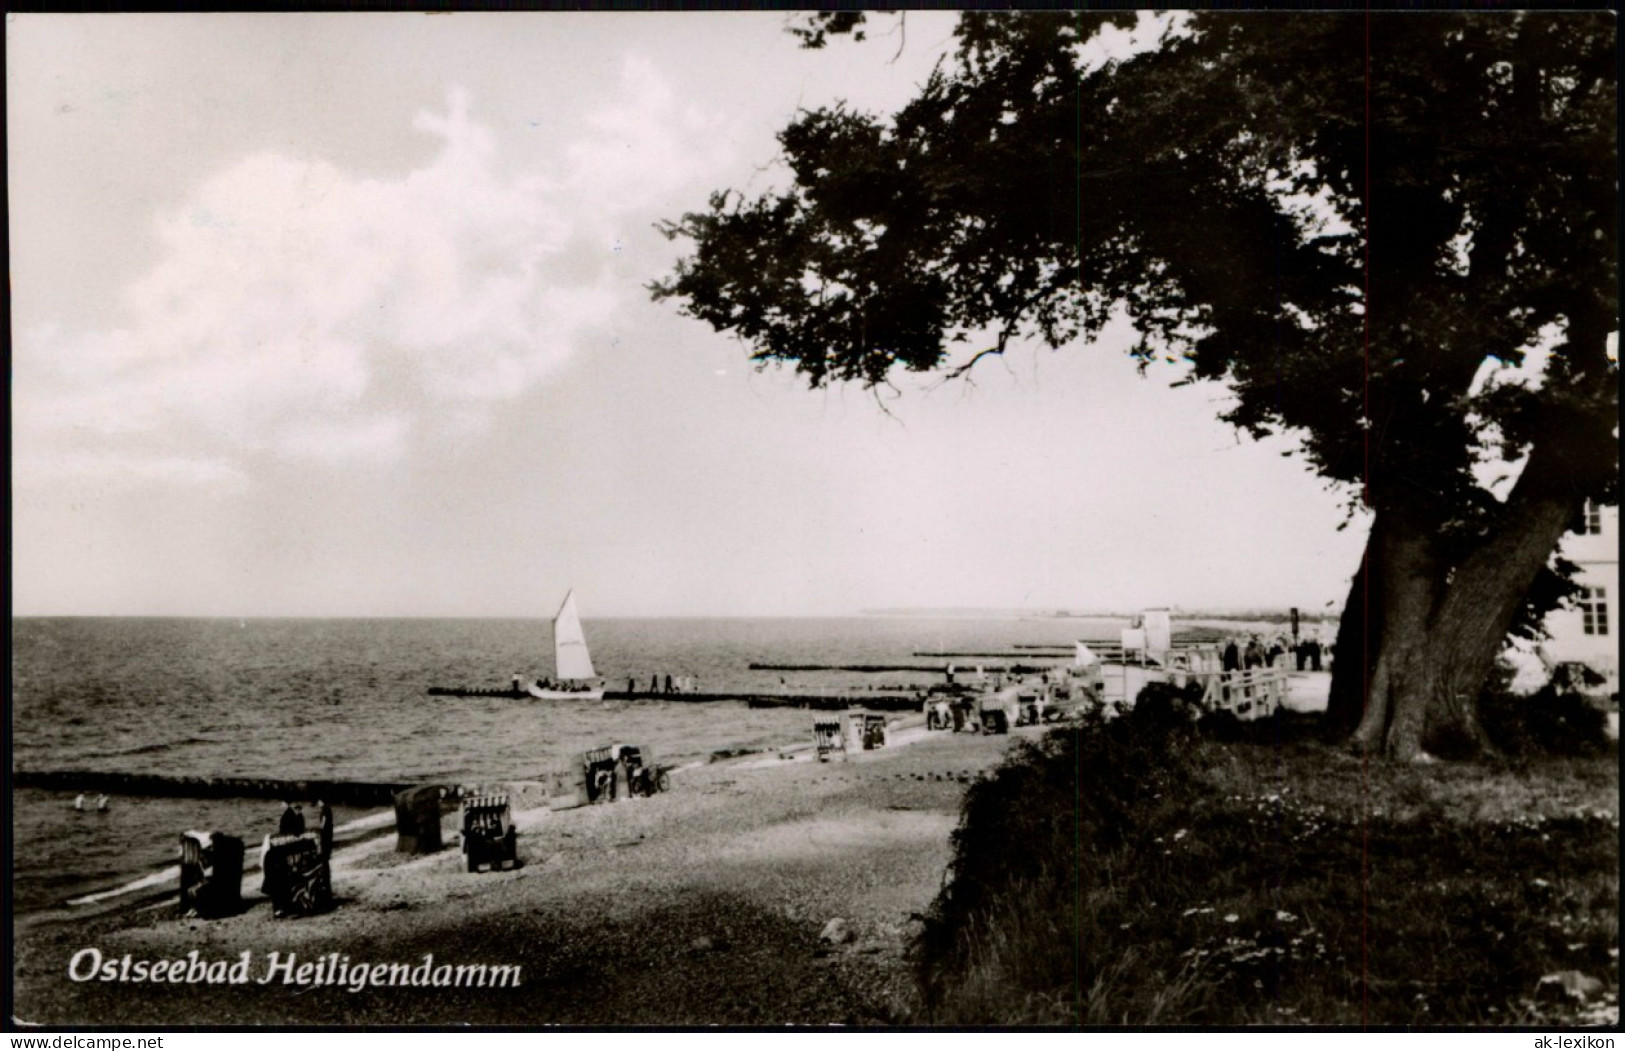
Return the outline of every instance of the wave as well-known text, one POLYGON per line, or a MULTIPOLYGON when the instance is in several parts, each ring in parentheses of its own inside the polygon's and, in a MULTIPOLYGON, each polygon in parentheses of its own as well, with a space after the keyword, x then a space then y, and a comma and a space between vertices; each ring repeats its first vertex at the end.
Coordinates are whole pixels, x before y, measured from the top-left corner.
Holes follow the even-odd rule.
POLYGON ((164 742, 154 742, 118 749, 101 751, 96 754, 111 758, 155 754, 177 749, 190 745, 219 743, 216 739, 198 736, 190 736, 181 739, 164 742))
POLYGON ((395 793, 412 786, 413 782, 383 782, 313 779, 303 780, 233 777, 204 777, 83 770, 20 770, 14 772, 13 782, 15 786, 62 791, 111 792, 126 795, 142 795, 187 798, 299 799, 321 798, 333 803, 366 806, 392 805, 395 793))

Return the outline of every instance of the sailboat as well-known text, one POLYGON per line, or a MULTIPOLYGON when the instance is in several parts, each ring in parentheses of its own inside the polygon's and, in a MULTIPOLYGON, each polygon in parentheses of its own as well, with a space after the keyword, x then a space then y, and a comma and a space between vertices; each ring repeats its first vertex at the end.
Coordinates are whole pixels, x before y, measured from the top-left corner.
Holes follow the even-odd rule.
POLYGON ((544 699, 600 700, 604 694, 604 687, 597 681, 572 591, 568 592, 553 622, 556 679, 541 683, 533 683, 527 688, 531 696, 544 699))

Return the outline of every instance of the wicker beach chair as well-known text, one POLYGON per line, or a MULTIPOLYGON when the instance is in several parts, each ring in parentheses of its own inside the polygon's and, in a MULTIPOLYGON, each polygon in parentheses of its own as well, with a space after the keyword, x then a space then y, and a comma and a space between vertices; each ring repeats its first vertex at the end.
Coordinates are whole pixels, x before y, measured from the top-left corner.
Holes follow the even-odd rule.
POLYGON ((397 836, 396 852, 410 854, 427 854, 439 851, 442 847, 441 826, 441 802, 448 790, 441 785, 422 785, 402 790, 394 794, 397 836))
POLYGON ((327 910, 332 906, 331 880, 329 862, 323 852, 319 833, 306 832, 295 835, 274 835, 268 838, 264 859, 264 891, 271 898, 274 918, 303 916, 327 910))
POLYGON ((464 800, 462 810, 462 849, 466 856, 467 871, 473 873, 487 867, 493 872, 518 866, 516 832, 512 820, 509 800, 506 795, 481 795, 464 800))
POLYGON ((815 719, 813 726, 818 761, 827 761, 833 753, 838 752, 845 758, 845 745, 841 720, 823 720, 815 719))
POLYGON ((233 915, 241 910, 241 888, 245 847, 241 839, 218 832, 187 831, 180 836, 180 884, 179 907, 182 915, 212 918, 233 915))
POLYGON ((582 758, 588 802, 613 802, 617 797, 617 775, 618 759, 611 747, 606 747, 585 751, 582 758))
POLYGON ((884 714, 869 712, 853 713, 851 717, 855 737, 860 741, 863 750, 873 750, 885 747, 887 741, 886 718, 884 714))

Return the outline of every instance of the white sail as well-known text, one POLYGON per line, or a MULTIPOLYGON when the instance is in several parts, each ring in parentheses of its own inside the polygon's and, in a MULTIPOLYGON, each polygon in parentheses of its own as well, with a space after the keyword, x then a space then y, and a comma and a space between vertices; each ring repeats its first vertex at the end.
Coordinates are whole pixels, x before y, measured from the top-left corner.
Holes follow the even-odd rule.
POLYGON ((554 636, 556 667, 554 672, 558 678, 564 680, 579 680, 596 678, 572 591, 568 593, 554 621, 554 636))

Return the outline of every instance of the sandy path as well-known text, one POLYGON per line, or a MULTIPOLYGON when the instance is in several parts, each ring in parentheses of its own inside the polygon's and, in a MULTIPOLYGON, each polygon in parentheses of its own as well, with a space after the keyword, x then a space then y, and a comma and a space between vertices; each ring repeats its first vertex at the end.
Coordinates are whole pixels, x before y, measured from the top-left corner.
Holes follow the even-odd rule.
POLYGON ((898 1017, 913 990, 903 953, 916 921, 939 888, 964 787, 1016 738, 944 734, 904 728, 888 749, 823 764, 797 751, 680 770, 671 793, 557 813, 540 806, 539 786, 513 785, 522 868, 501 874, 466 874, 456 845, 420 859, 395 855, 392 836, 344 847, 333 858, 337 909, 321 917, 275 921, 258 895, 244 914, 217 921, 175 920, 172 910, 119 910, 88 918, 39 917, 18 927, 16 978, 18 1019, 57 1024, 546 1024, 622 1025, 874 1023, 898 1017), (520 967, 519 988, 361 988, 261 979, 292 952, 304 963, 337 954, 351 963, 420 965, 429 953, 438 964, 520 967), (109 959, 176 959, 195 949, 204 962, 251 956, 249 984, 71 982, 68 962, 86 947, 109 959), (817 939, 827 919, 846 918, 855 940, 832 951, 817 939))

